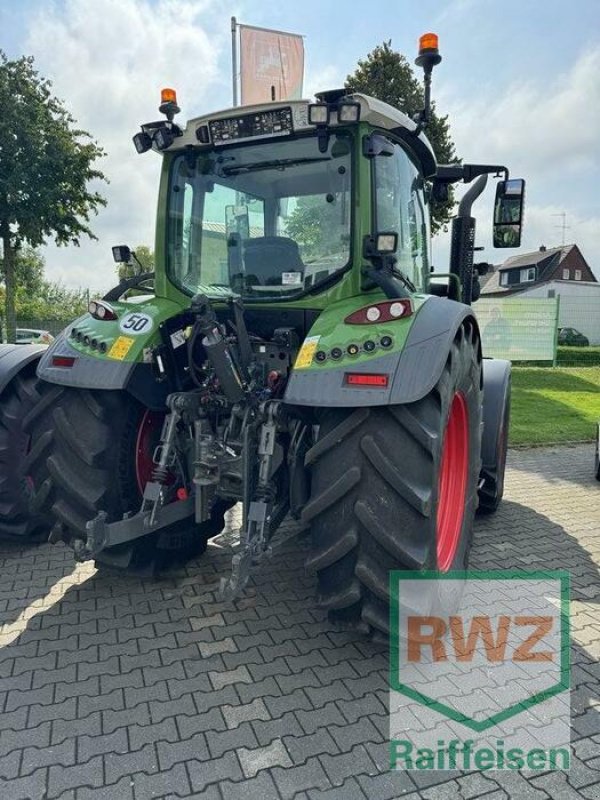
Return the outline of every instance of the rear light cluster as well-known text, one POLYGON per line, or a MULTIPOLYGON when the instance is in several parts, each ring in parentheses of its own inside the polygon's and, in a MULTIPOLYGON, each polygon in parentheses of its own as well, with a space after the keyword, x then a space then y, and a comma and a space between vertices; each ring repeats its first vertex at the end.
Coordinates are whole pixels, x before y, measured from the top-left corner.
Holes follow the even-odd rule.
POLYGON ((355 311, 348 316, 344 320, 346 324, 363 324, 386 323, 409 317, 413 314, 413 306, 410 299, 398 299, 396 300, 375 303, 364 307, 355 311))
POLYGON ((71 338, 75 340, 78 343, 91 348, 93 350, 97 350, 101 353, 106 353, 108 348, 107 343, 89 335, 78 329, 72 327, 70 334, 71 338))
POLYGON ((92 317, 98 320, 105 321, 113 321, 118 319, 118 316, 112 307, 107 302, 99 300, 92 300, 89 304, 88 311, 92 317))
POLYGON ((315 353, 315 359, 317 363, 323 363, 328 359, 336 361, 340 360, 346 356, 354 357, 361 353, 371 354, 379 347, 383 349, 390 349, 393 345, 393 338, 387 334, 378 338, 378 340, 372 339, 368 339, 360 344, 356 343, 352 343, 347 346, 345 350, 339 347, 334 347, 328 352, 324 350, 320 350, 315 353))

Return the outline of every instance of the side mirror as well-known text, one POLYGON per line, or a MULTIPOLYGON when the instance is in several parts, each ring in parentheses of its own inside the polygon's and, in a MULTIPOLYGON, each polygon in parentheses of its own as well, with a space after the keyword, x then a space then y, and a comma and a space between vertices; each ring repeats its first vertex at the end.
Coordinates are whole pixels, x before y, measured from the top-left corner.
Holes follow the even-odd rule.
POLYGON ((112 246, 113 260, 117 263, 130 263, 132 255, 130 248, 126 245, 112 246))
POLYGON ((493 247, 498 248, 504 248, 519 247, 521 243, 521 237, 525 192, 525 181, 521 179, 510 179, 512 180, 501 181, 497 184, 494 208, 493 235, 493 247))

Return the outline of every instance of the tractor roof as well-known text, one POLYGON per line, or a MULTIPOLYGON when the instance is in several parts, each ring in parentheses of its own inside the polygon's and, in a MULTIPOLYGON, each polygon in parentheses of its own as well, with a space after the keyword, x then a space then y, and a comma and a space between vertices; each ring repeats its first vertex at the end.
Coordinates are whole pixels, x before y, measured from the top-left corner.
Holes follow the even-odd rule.
MULTIPOLYGON (((301 100, 299 101, 279 101, 255 105, 234 107, 189 120, 183 131, 183 136, 177 137, 170 150, 180 149, 190 145, 196 146, 200 144, 196 134, 199 129, 217 120, 234 119, 254 114, 268 113, 287 108, 291 109, 294 131, 308 131, 316 127, 308 122, 308 107, 311 101, 301 100)), ((368 123, 377 128, 388 130, 402 131, 409 135, 416 131, 417 125, 410 117, 388 104, 375 98, 357 93, 348 95, 346 99, 360 104, 360 121, 368 123)), ((423 132, 418 134, 419 143, 425 146, 434 159, 433 149, 423 132)), ((330 127, 335 128, 338 122, 334 122, 330 127)), ((260 134, 252 137, 260 140, 260 134)))

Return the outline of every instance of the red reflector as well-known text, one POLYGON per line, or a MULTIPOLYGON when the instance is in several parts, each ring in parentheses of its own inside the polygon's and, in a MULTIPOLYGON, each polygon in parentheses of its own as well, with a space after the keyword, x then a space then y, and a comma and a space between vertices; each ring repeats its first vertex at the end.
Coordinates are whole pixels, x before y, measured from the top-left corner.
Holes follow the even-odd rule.
POLYGON ((61 356, 52 356, 52 366, 54 367, 69 368, 73 367, 76 359, 75 357, 61 356))
POLYGON ((181 487, 177 489, 176 494, 177 498, 179 501, 183 501, 187 500, 189 496, 188 493, 187 489, 185 487, 181 487))
POLYGON ((389 376, 386 374, 373 374, 349 373, 345 373, 345 381, 347 385, 356 386, 367 386, 379 388, 384 388, 388 386, 388 380, 389 376))

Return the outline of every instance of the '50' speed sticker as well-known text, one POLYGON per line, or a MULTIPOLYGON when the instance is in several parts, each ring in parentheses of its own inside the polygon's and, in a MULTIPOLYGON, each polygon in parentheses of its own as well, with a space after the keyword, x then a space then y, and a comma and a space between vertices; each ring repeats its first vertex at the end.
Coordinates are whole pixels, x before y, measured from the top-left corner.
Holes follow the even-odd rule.
POLYGON ((122 318, 119 325, 119 329, 124 333, 131 335, 138 335, 150 332, 153 326, 153 320, 149 315, 139 312, 130 312, 122 318))

